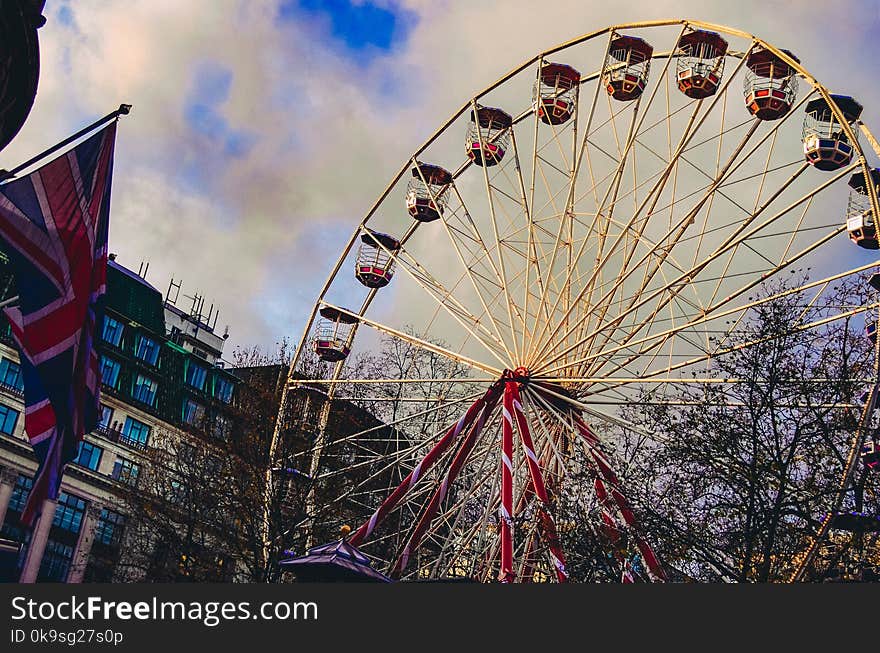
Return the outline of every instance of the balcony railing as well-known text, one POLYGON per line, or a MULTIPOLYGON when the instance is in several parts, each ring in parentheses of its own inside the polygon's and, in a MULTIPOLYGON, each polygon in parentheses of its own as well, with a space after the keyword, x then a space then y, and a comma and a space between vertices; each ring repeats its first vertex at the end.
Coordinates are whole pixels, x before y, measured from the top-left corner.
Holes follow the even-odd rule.
POLYGON ((143 451, 147 449, 147 444, 131 438, 118 429, 102 425, 100 425, 92 432, 111 441, 125 445, 131 448, 143 451))
POLYGON ((0 380, 0 391, 13 395, 20 398, 24 397, 23 389, 18 386, 11 384, 7 383, 4 381, 0 380))

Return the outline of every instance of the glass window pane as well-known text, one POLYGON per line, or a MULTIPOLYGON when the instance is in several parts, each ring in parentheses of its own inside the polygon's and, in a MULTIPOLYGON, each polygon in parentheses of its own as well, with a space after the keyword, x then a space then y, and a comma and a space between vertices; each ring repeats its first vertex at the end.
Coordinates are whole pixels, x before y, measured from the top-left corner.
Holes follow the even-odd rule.
POLYGON ((101 360, 101 371, 102 383, 114 389, 118 389, 118 378, 120 370, 120 363, 112 359, 102 355, 101 360))
POLYGON ((205 367, 191 361, 189 361, 186 371, 185 378, 186 383, 199 390, 203 390, 207 374, 207 370, 205 367))
POLYGON ((109 316, 105 315, 102 336, 103 340, 116 347, 120 345, 123 332, 123 326, 120 322, 109 316))
POLYGON ((10 435, 14 433, 15 428, 20 412, 10 407, 0 404, 0 432, 10 435))
POLYGON ((158 359, 159 349, 158 341, 141 334, 137 335, 135 349, 135 356, 151 365, 156 365, 158 359))
POLYGON ((81 441, 79 447, 79 451, 75 463, 83 467, 96 471, 99 466, 103 451, 101 447, 85 441, 81 441))
POLYGON ((134 399, 150 406, 154 406, 156 397, 157 383, 153 380, 139 373, 135 380, 132 395, 134 399))
POLYGON ((0 362, 0 384, 19 390, 23 390, 23 382, 20 364, 4 357, 0 362))
POLYGON ((140 448, 145 448, 150 434, 150 427, 136 419, 131 417, 127 417, 123 427, 121 442, 140 448))

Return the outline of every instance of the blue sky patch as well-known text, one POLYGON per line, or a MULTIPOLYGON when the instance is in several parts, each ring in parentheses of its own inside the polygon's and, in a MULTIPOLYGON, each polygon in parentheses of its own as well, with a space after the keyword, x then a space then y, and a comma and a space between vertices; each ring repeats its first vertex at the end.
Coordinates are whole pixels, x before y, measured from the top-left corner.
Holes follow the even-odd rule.
POLYGON ((368 1, 356 3, 351 0, 286 0, 281 5, 280 14, 281 20, 295 20, 299 18, 318 19, 326 22, 332 37, 339 41, 351 51, 359 53, 359 58, 389 51, 394 47, 405 42, 417 20, 416 14, 394 3, 382 7, 368 1))
POLYGON ((254 141, 254 135, 244 130, 233 130, 218 109, 229 99, 233 80, 233 76, 230 70, 217 64, 205 64, 200 66, 195 76, 193 87, 185 106, 185 118, 190 127, 195 131, 213 139, 222 145, 223 154, 233 157, 241 157, 247 154, 254 141))
POLYGON ((56 17, 57 21, 66 27, 74 27, 74 16, 70 6, 67 2, 63 2, 57 9, 56 17))

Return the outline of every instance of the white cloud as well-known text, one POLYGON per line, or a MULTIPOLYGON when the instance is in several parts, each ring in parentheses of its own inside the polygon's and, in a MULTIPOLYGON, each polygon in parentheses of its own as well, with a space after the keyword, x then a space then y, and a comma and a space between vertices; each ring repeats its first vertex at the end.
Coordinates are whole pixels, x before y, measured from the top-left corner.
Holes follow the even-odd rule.
POLYGON ((797 53, 810 71, 836 91, 850 92, 864 101, 866 122, 879 123, 875 62, 864 54, 878 16, 868 3, 743 2, 711 1, 600 3, 565 0, 547 3, 506 0, 479 3, 408 0, 404 4, 420 16, 407 41, 392 54, 356 63, 333 41, 315 31, 315 24, 278 23, 275 2, 234 0, 129 0, 78 0, 68 5, 75 25, 63 25, 56 10, 63 4, 49 0, 47 25, 40 31, 42 70, 36 105, 22 133, 2 155, 6 167, 50 145, 85 122, 127 101, 135 107, 119 128, 110 246, 130 268, 150 260, 150 281, 163 290, 171 274, 184 280, 184 292, 198 291, 221 308, 221 323, 230 323, 232 343, 271 343, 284 335, 299 336, 305 314, 345 237, 413 150, 467 98, 524 59, 552 45, 612 23, 668 17, 692 17, 743 28, 797 53), (222 139, 194 131, 185 116, 196 73, 205 63, 226 67, 233 77, 228 99, 216 109, 231 130, 252 134, 252 147, 240 158, 225 156, 222 139), (193 170, 202 170, 202 184, 193 184, 193 170))

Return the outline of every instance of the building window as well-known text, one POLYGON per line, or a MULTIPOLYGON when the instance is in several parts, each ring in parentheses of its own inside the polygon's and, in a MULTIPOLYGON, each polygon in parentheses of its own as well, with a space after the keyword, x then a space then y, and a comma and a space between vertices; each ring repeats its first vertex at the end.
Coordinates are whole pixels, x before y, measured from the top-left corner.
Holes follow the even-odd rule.
POLYGON ((138 374, 135 380, 132 395, 134 399, 150 406, 154 406, 156 397, 157 383, 153 380, 143 375, 138 374))
POLYGON ((198 426, 203 422, 205 414, 205 410, 204 406, 190 399, 185 399, 183 405, 183 423, 193 426, 198 426))
POLYGON ((86 507, 86 502, 82 499, 64 492, 60 492, 56 509, 52 525, 75 534, 79 533, 86 507))
POLYGON ((19 411, 7 406, 0 404, 0 432, 11 436, 14 432, 17 421, 20 414, 19 411))
POLYGON ((138 464, 123 458, 119 458, 114 465, 112 477, 122 483, 133 487, 137 486, 140 469, 138 464))
POLYGON ((141 449, 146 448, 150 432, 150 427, 142 422, 131 417, 127 417, 123 427, 122 436, 120 440, 124 443, 141 449))
POLYGON ((39 580, 51 582, 65 582, 66 580, 73 557, 73 547, 51 539, 48 539, 41 563, 38 575, 39 580))
POLYGON ((16 481, 9 503, 8 508, 19 513, 23 512, 26 503, 31 489, 33 485, 33 479, 23 475, 19 475, 16 481))
POLYGON ((196 455, 196 447, 188 443, 182 442, 178 451, 178 460, 188 465, 192 465, 195 461, 196 455))
POLYGON ((216 398, 225 403, 229 403, 232 401, 233 389, 234 387, 232 382, 228 379, 219 375, 215 377, 214 390, 216 398))
POLYGON ((101 375, 102 383, 107 386, 114 389, 118 389, 118 380, 120 369, 120 363, 106 356, 101 356, 101 375))
POLYGON ((98 523, 96 527, 95 536, 96 541, 110 547, 116 547, 120 546, 126 519, 123 515, 107 509, 102 509, 98 523))
POLYGON ((103 340, 116 347, 119 347, 122 338, 123 330, 123 324, 111 317, 105 315, 102 336, 103 340))
POLYGON ((159 352, 159 345, 157 341, 141 334, 138 334, 135 341, 135 356, 153 366, 157 364, 159 352))
POLYGON ((210 476, 218 476, 220 473, 222 467, 222 463, 221 459, 214 455, 208 455, 205 461, 205 472, 210 476))
POLYGON ((21 373, 21 368, 19 364, 4 357, 0 362, 0 384, 13 388, 19 391, 23 389, 23 381, 21 373))
POLYGON ((207 375, 207 369, 203 366, 190 361, 188 361, 185 377, 186 383, 199 390, 204 390, 205 383, 207 375))
POLYGON ((105 404, 101 404, 101 415, 99 425, 100 427, 109 428, 113 414, 114 410, 105 404))
POLYGON ((232 425, 230 418, 225 415, 219 414, 215 416, 214 423, 213 436, 224 441, 228 441, 231 435, 232 425))
POLYGON ((183 503, 186 497, 186 486, 178 480, 170 480, 168 499, 172 504, 179 504, 183 503))
POLYGON ((94 471, 98 470, 103 452, 102 448, 84 440, 80 442, 77 457, 74 462, 83 467, 94 471))

